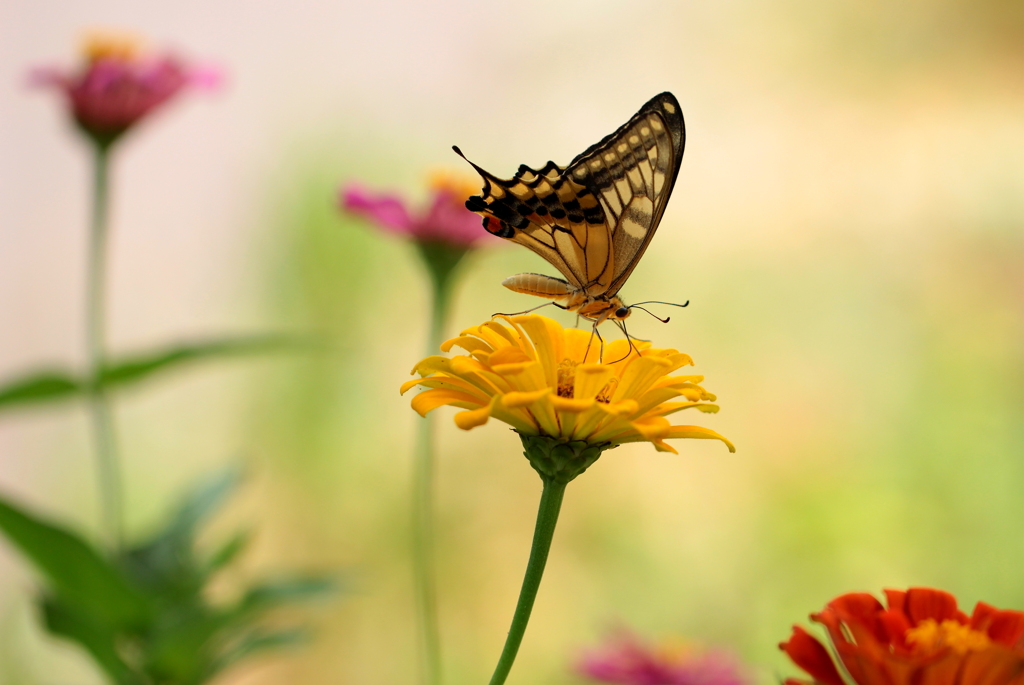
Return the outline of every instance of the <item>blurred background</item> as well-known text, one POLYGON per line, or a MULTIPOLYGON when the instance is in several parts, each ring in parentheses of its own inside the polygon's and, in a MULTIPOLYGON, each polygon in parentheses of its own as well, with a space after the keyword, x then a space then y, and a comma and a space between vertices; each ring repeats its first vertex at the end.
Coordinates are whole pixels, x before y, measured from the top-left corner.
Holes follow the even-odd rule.
MULTIPOLYGON (((1024 8, 998 0, 822 3, 810 0, 697 2, 422 3, 0 0, 0 379, 53 363, 84 364, 82 311, 89 159, 53 94, 25 88, 25 70, 40 63, 73 64, 83 29, 125 28, 228 70, 228 87, 217 96, 188 95, 132 133, 115 158, 110 341, 114 350, 144 349, 169 341, 266 330, 317 332, 326 351, 199 367, 121 395, 117 409, 127 474, 129 528, 135 536, 149 531, 195 478, 227 463, 245 463, 250 481, 223 521, 259 531, 246 570, 343 569, 349 591, 315 612, 318 639, 309 648, 260 660, 224 679, 233 683, 409 683, 415 676, 415 640, 407 538, 412 437, 417 417, 396 390, 422 352, 428 313, 426 280, 412 247, 335 211, 335 188, 349 179, 423 198, 429 169, 462 168, 450 145, 499 175, 552 159, 562 164, 622 123, 656 92, 672 90, 683 104, 689 136, 682 171, 654 244, 622 293, 626 300, 692 301, 666 325, 639 315, 630 322, 635 335, 691 353, 723 411, 699 420, 735 441, 736 455, 709 441, 677 442, 679 457, 630 444, 609 453, 570 488, 536 611, 510 682, 577 683, 568 666, 580 650, 618 624, 651 636, 676 635, 736 650, 765 684, 793 671, 775 647, 793 624, 843 592, 929 584, 1006 608, 1023 608, 1024 408, 1024 8)), ((441 610, 450 682, 481 682, 489 676, 505 635, 526 560, 540 486, 513 434, 495 423, 464 434, 439 410, 441 610)), ((61 520, 97 531, 93 461, 83 409, 71 405, 0 415, 0 490, 61 520)), ((31 602, 35 576, 9 546, 0 543, 0 685, 101 682, 78 650, 42 635, 31 602)), ((450 332, 536 303, 499 286, 508 274, 553 270, 525 249, 498 244, 466 261, 450 332)))

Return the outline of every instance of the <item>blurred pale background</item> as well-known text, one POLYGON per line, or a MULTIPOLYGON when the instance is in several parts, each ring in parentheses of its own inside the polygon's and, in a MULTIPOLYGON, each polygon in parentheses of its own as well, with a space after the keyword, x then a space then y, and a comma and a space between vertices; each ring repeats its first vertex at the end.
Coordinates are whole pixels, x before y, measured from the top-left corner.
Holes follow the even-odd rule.
MULTIPOLYGON (((336 214, 331 202, 338 182, 352 178, 418 195, 430 167, 461 167, 450 144, 498 174, 551 159, 563 163, 616 127, 657 91, 672 90, 684 106, 689 137, 678 185, 654 245, 624 291, 626 299, 692 300, 668 325, 637 317, 634 333, 691 353, 724 409, 701 421, 737 442, 735 456, 713 443, 679 443, 680 457, 630 445, 611 452, 569 490, 548 573, 511 683, 575 683, 567 666, 578 650, 621 621, 651 635, 674 634, 735 649, 766 683, 790 670, 774 647, 794 623, 838 593, 927 583, 1005 607, 1024 608, 1024 420, 1024 9, 1004 1, 815 2, 811 0, 698 2, 416 3, 0 0, 0 379, 43 364, 79 363, 88 159, 52 95, 23 88, 25 68, 38 63, 71 63, 83 28, 126 27, 229 70, 229 86, 219 96, 189 96, 133 134, 116 159, 111 340, 122 351, 217 334, 267 330, 317 331, 328 342, 326 354, 197 368, 123 395, 118 408, 129 481, 130 528, 144 534, 191 480, 238 459, 250 465, 250 484, 227 518, 259 529, 248 573, 294 568, 345 569, 351 592, 313 614, 320 636, 310 648, 252 664, 225 681, 244 683, 413 683, 415 661, 406 537, 411 440, 416 418, 396 390, 422 352, 427 307, 423 276, 410 248, 336 214)), ((442 409, 440 438, 441 604, 450 682, 483 682, 500 650, 526 558, 539 487, 512 434, 498 425, 459 433, 442 409)), ((81 408, 71 406, 0 416, 0 489, 64 520, 96 530, 91 454, 81 408)), ((0 684, 99 683, 79 653, 40 634, 31 607, 32 575, 8 547, 0 544, 0 684)), ((521 270, 552 271, 526 250, 498 246, 468 262, 450 332, 532 303, 499 287, 501 278, 521 270)))

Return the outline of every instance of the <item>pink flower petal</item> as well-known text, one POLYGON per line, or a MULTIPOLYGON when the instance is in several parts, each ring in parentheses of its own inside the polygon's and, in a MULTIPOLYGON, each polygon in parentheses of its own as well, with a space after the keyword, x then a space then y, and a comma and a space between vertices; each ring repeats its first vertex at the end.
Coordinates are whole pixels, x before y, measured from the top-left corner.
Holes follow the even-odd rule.
POLYGON ((447 190, 439 190, 434 193, 432 202, 424 216, 417 221, 414 230, 415 235, 422 240, 435 240, 461 246, 469 247, 478 242, 486 239, 491 235, 482 227, 480 216, 466 209, 464 199, 447 190))
POLYGON ((193 68, 187 66, 172 54, 139 56, 98 56, 88 61, 76 72, 67 72, 49 67, 42 67, 32 70, 29 75, 30 84, 38 86, 57 86, 66 94, 73 116, 80 126, 93 137, 109 143, 144 117, 175 97, 184 88, 192 86, 205 88, 212 87, 220 81, 219 72, 205 67, 193 68))
POLYGON ((403 201, 399 197, 389 194, 374 194, 358 184, 353 183, 343 187, 339 194, 339 203, 343 209, 366 218, 380 227, 392 232, 412 235, 414 229, 414 224, 403 201))
POLYGON ((595 681, 620 685, 745 685, 748 681, 739 664, 734 658, 724 652, 695 650, 674 653, 669 651, 656 649, 642 642, 628 631, 620 630, 611 636, 601 647, 586 654, 576 665, 576 672, 595 681))

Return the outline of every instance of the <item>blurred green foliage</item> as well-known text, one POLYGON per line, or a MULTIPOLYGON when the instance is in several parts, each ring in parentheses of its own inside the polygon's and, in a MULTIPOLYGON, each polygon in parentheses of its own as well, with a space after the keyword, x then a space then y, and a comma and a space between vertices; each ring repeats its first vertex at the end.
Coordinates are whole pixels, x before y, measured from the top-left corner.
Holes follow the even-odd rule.
POLYGON ((111 557, 98 550, 78 534, 28 512, 9 501, 0 500, 0 531, 32 562, 46 581, 38 603, 46 626, 51 633, 79 644, 116 685, 199 685, 242 660, 266 650, 302 642, 306 636, 304 628, 267 621, 269 615, 296 602, 322 598, 334 589, 335 582, 324 576, 290 576, 249 586, 234 600, 212 602, 208 596, 210 586, 246 547, 248 533, 236 534, 207 554, 196 550, 196 539, 203 527, 239 483, 239 474, 232 471, 203 484, 187 497, 163 528, 141 543, 111 557))

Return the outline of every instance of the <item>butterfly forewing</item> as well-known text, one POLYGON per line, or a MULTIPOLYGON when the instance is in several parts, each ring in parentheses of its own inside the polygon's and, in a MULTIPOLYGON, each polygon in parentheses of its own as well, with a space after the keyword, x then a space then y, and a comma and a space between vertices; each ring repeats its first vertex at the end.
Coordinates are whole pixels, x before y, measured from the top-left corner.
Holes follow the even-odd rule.
POLYGON ((611 266, 592 286, 592 294, 614 295, 627 279, 653 237, 668 201, 680 166, 685 139, 683 120, 678 101, 669 93, 663 93, 650 101, 622 127, 574 159, 566 170, 566 175, 588 187, 600 200, 610 232, 611 266))
POLYGON ((679 169, 685 138, 682 114, 674 95, 663 93, 650 101, 622 127, 585 151, 564 168, 550 162, 539 170, 523 165, 511 180, 500 179, 473 164, 484 180, 482 195, 469 198, 467 208, 483 214, 486 230, 532 249, 559 270, 572 285, 593 297, 614 295, 626 280, 652 238, 663 213, 679 169))

